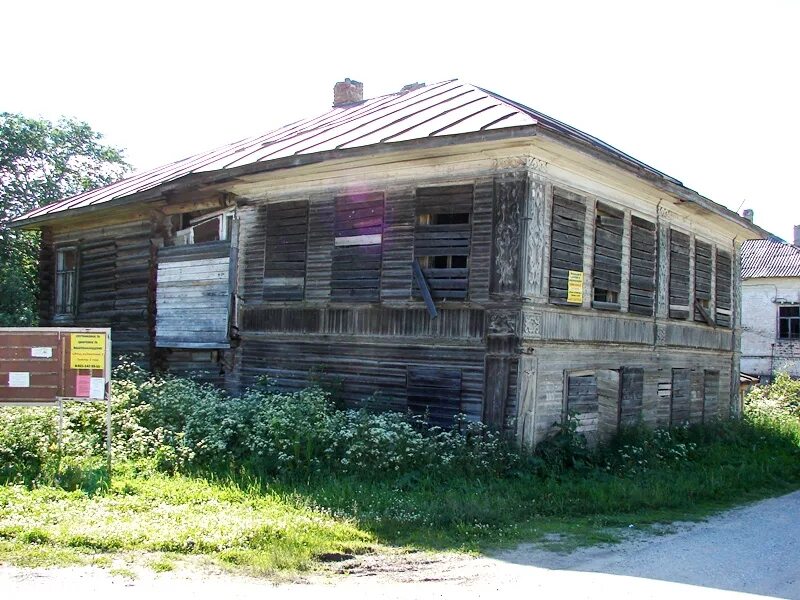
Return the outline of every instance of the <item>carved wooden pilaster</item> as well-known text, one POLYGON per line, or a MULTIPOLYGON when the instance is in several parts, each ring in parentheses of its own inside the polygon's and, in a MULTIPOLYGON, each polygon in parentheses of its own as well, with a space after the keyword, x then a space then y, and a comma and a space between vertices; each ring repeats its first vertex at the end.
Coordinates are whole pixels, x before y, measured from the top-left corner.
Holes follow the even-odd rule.
POLYGON ((520 263, 522 235, 522 212, 526 186, 524 177, 515 176, 511 178, 502 177, 495 180, 494 224, 493 232, 491 290, 492 294, 515 295, 520 292, 520 263))
POLYGON ((657 285, 658 289, 656 309, 656 316, 660 318, 666 318, 669 310, 668 291, 669 269, 669 221, 664 218, 664 213, 659 208, 658 223, 658 245, 657 268, 657 285))
POLYGON ((529 172, 529 182, 524 214, 525 226, 523 233, 523 286, 522 295, 540 302, 546 301, 545 289, 543 283, 545 268, 545 247, 546 239, 549 233, 546 219, 546 183, 533 173, 529 172))
POLYGON ((583 286, 583 302, 582 304, 584 308, 591 308, 593 295, 594 246, 596 209, 597 205, 596 198, 592 197, 586 197, 586 209, 584 225, 584 242, 583 271, 584 275, 583 286))

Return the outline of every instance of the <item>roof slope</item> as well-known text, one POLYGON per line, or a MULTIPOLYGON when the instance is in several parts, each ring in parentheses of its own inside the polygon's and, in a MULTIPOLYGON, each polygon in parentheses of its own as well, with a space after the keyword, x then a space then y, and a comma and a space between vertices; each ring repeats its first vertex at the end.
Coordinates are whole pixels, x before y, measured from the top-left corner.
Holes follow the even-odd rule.
POLYGON ((119 181, 34 210, 16 219, 18 223, 70 210, 91 207, 152 189, 191 174, 206 173, 300 156, 372 146, 381 146, 435 137, 542 126, 574 137, 671 183, 681 185, 678 181, 627 155, 600 140, 534 110, 489 91, 457 80, 451 80, 383 96, 350 105, 336 107, 317 117, 292 123, 259 136, 248 138, 156 168, 138 173, 119 181))
POLYGON ((742 245, 742 262, 741 275, 743 279, 766 277, 800 277, 800 248, 791 244, 769 239, 760 239, 758 240, 745 240, 742 245))

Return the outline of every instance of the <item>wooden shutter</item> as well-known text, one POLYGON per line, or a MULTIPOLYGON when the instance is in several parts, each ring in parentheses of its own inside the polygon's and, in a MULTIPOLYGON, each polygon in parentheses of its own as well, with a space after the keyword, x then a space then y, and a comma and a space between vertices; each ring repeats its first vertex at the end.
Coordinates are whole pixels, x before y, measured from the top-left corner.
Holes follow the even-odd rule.
POLYGON ((690 375, 691 373, 690 369, 680 368, 674 368, 672 372, 671 403, 670 418, 670 425, 679 425, 689 421, 690 417, 691 381, 690 375))
POLYGON ((718 371, 705 370, 704 372, 703 391, 703 422, 707 422, 712 421, 717 418, 718 414, 719 399, 720 375, 718 371))
POLYGON ((689 301, 690 259, 689 252, 690 240, 688 235, 674 230, 670 230, 670 266, 669 289, 669 314, 670 318, 689 319, 689 301))
POLYGON ((421 367, 407 367, 407 385, 408 407, 412 413, 421 415, 427 414, 431 424, 443 427, 449 427, 453 425, 453 417, 461 411, 461 383, 462 375, 460 369, 452 369, 421 367))
POLYGON ((592 374, 584 375, 569 375, 567 379, 567 414, 575 414, 579 424, 579 431, 596 431, 599 415, 598 389, 596 376, 592 374))
POLYGON ((725 327, 731 327, 732 323, 731 318, 732 314, 731 307, 732 300, 731 293, 731 255, 723 251, 717 251, 716 258, 716 278, 715 301, 716 309, 715 316, 717 325, 725 327))
POLYGON ((335 241, 332 255, 331 296, 334 301, 379 302, 381 271, 383 219, 384 215, 384 197, 382 193, 367 194, 337 197, 335 201, 335 241))
POLYGON ((567 297, 569 271, 583 271, 583 257, 585 214, 585 205, 577 196, 569 195, 557 191, 554 197, 553 204, 551 232, 551 250, 549 294, 551 301, 558 303, 566 303, 567 297))
POLYGON ((709 306, 711 297, 712 261, 712 245, 697 240, 695 244, 695 295, 694 320, 713 324, 709 306))
POLYGON ((622 253, 622 241, 624 225, 623 212, 598 204, 597 209, 594 248, 593 287, 593 305, 599 307, 618 307, 621 287, 622 253))
POLYGON ((645 315, 652 316, 654 311, 655 283, 657 259, 656 250, 656 229, 655 224, 635 216, 631 220, 631 246, 630 269, 629 312, 645 315))
POLYGON ((644 372, 642 368, 630 367, 624 367, 622 370, 622 378, 620 400, 620 422, 622 425, 633 426, 640 422, 642 415, 643 394, 644 372))
POLYGON ((308 200, 301 200, 267 205, 265 262, 263 286, 263 300, 302 300, 304 295, 307 249, 308 223, 308 200))
MULTIPOLYGON (((417 190, 414 241, 414 259, 418 260, 433 299, 465 299, 467 295, 469 276, 469 260, 471 245, 471 219, 474 190, 472 185, 429 188, 421 188, 417 190)), ((414 282, 414 296, 420 296, 419 286, 414 282)))

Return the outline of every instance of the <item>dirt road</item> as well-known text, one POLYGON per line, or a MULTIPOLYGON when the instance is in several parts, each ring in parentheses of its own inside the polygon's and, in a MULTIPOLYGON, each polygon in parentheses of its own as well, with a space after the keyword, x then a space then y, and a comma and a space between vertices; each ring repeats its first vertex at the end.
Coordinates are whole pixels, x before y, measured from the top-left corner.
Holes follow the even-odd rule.
POLYGON ((626 542, 614 546, 585 549, 569 554, 558 554, 527 546, 488 557, 475 558, 452 555, 417 554, 392 557, 367 556, 337 566, 351 574, 313 577, 302 582, 275 585, 261 580, 217 575, 143 573, 132 580, 99 569, 81 568, 30 570, 0 567, 0 597, 14 599, 111 597, 124 599, 179 598, 205 599, 272 598, 392 599, 459 598, 618 598, 744 598, 751 594, 800 600, 800 491, 795 493, 724 513, 701 523, 675 525, 670 533, 659 535, 633 533, 626 542))

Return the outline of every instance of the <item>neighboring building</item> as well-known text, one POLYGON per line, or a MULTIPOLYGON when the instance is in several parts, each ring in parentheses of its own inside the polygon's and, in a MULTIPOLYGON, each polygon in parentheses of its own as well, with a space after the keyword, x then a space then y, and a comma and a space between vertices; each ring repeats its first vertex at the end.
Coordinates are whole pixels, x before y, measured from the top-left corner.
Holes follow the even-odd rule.
POLYGON ((385 405, 429 413, 435 422, 448 423, 457 411, 498 426, 512 422, 524 443, 540 441, 568 412, 576 413, 589 436, 608 437, 622 423, 668 424, 722 417, 739 412, 739 240, 764 234, 762 230, 649 166, 584 133, 492 92, 456 81, 406 86, 398 93, 363 101, 360 83, 347 80, 336 85, 334 107, 325 114, 168 165, 34 211, 19 219, 18 226, 42 229, 40 323, 113 327, 114 353, 140 352, 151 367, 181 372, 213 368, 224 385, 235 390, 264 374, 290 390, 316 380, 336 382, 343 400, 354 405, 377 391, 385 405))
POLYGON ((757 376, 763 381, 769 381, 777 372, 786 371, 794 378, 800 378, 800 224, 794 227, 794 245, 771 239, 749 240, 742 245, 742 358, 741 367, 743 372, 757 376))

